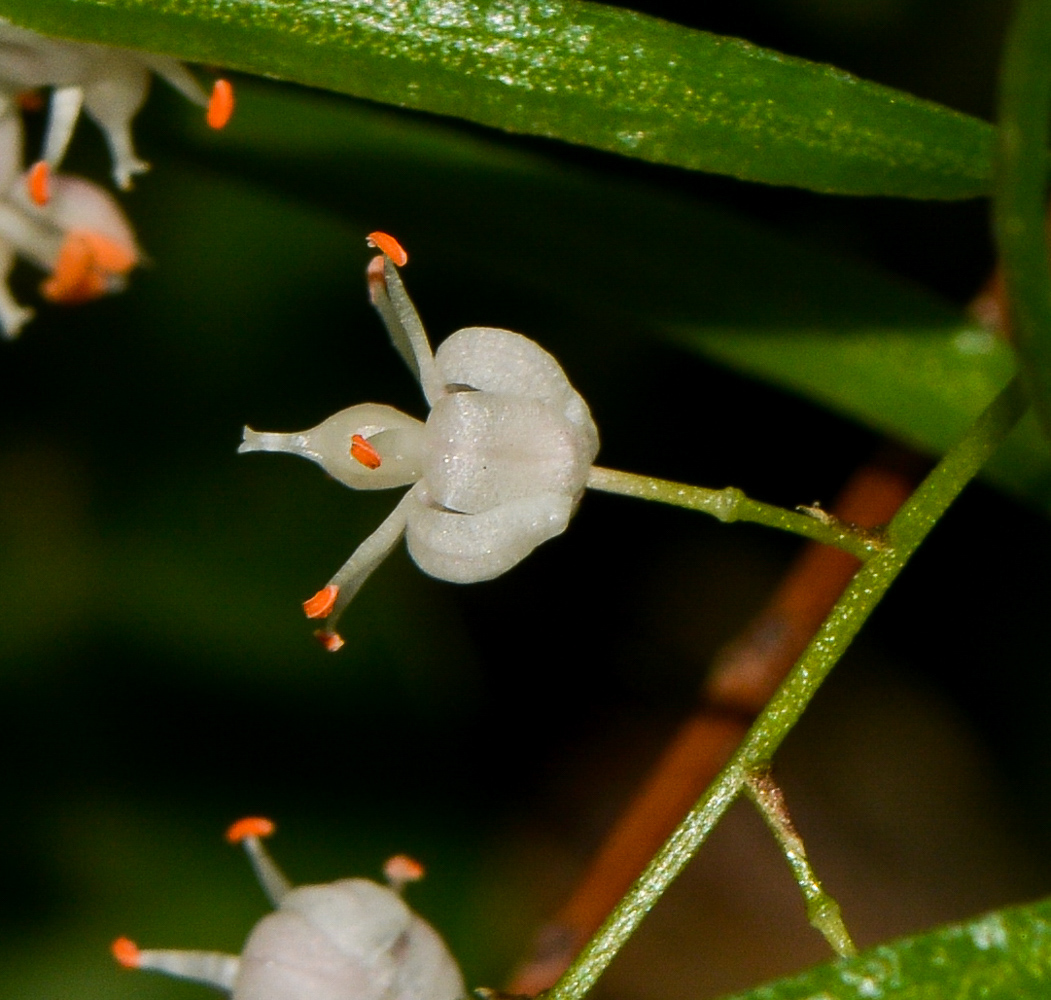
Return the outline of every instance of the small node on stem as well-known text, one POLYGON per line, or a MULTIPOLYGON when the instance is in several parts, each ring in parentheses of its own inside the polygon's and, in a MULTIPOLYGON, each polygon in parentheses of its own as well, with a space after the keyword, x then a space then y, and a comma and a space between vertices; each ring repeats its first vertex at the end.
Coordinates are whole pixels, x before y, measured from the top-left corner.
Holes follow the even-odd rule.
POLYGON ((206 114, 206 122, 212 128, 218 130, 224 128, 229 121, 233 113, 235 105, 234 91, 230 82, 224 79, 219 79, 215 81, 206 114))
POLYGON ((26 176, 27 191, 34 204, 42 207, 48 204, 51 196, 50 183, 50 166, 46 161, 40 160, 33 164, 26 176))
POLYGON ((336 652, 343 647, 344 641, 338 633, 324 629, 319 629, 314 632, 315 637, 327 652, 336 652))
POLYGON ((350 454, 358 463, 371 470, 378 469, 382 463, 381 457, 377 450, 360 434, 354 434, 351 438, 350 454))
POLYGON ((339 587, 333 584, 328 584, 302 604, 306 617, 313 619, 326 617, 330 612, 336 601, 339 593, 339 587))
POLYGON ((245 817, 232 824, 227 830, 225 835, 228 842, 235 844, 239 843, 246 839, 271 836, 275 829, 275 824, 269 819, 262 817, 245 817))
POLYGON ((716 492, 710 513, 725 524, 738 520, 738 509, 745 498, 743 491, 735 487, 728 487, 716 492))
POLYGON ((405 266, 408 261, 407 253, 397 240, 388 234, 378 231, 369 234, 367 238, 367 246, 378 248, 397 266, 405 266))
POLYGON ((111 944, 111 952, 116 961, 123 967, 133 969, 138 968, 141 960, 140 950, 134 942, 125 937, 120 937, 111 944))

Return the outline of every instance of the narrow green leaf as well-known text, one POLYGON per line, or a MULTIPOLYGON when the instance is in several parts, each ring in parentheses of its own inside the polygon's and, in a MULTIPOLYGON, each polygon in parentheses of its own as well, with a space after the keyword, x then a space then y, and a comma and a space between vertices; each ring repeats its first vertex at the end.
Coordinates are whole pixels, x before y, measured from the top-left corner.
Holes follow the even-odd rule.
POLYGON ((1045 218, 1047 202, 1047 147, 1051 109, 1051 63, 1046 56, 1051 46, 1051 8, 1041 0, 1023 0, 1008 34, 1001 85, 1000 117, 1003 125, 999 150, 994 218, 1022 375, 1045 433, 1051 437, 1051 259, 1048 251, 1045 218))
MULTIPOLYGON (((961 317, 956 325, 939 329, 921 325, 883 328, 747 330, 678 325, 672 334, 685 345, 737 370, 791 390, 923 451, 938 454, 950 445, 1015 370, 1011 350, 989 332, 961 317)), ((1043 437, 1033 417, 1027 416, 982 472, 983 477, 1051 514, 1051 465, 1043 437)))
POLYGON ((874 948, 853 959, 840 960, 736 996, 733 1000, 873 1000, 993 1000, 1014 1000, 1018 998, 1046 996, 1051 988, 1051 900, 1030 905, 996 911, 967 922, 950 925, 928 933, 874 948))
POLYGON ((557 138, 629 156, 756 181, 846 194, 951 199, 984 195, 990 188, 994 129, 987 123, 832 68, 618 8, 577 0, 419 0, 413 4, 351 0, 1 0, 0 15, 46 33, 149 50, 322 87, 373 100, 461 118, 512 131, 557 138))

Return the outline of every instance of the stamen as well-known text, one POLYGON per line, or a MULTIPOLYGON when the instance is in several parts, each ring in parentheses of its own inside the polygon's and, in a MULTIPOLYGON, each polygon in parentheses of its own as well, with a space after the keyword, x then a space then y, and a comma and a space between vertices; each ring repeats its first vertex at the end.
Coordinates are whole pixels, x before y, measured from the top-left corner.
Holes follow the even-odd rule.
POLYGON ((387 296, 386 282, 384 275, 384 256, 377 256, 371 260, 367 268, 366 274, 370 300, 373 306, 377 306, 378 302, 387 296))
POLYGON ((222 129, 228 122, 234 110, 235 100, 232 85, 226 79, 218 79, 214 84, 206 115, 207 124, 214 129, 222 129))
POLYGON ((125 968, 138 968, 141 960, 140 950, 134 942, 125 937, 120 937, 111 944, 111 951, 116 961, 125 968))
POLYGON ((33 203, 39 206, 46 206, 51 198, 50 185, 50 167, 46 161, 42 160, 33 164, 28 173, 26 180, 27 190, 33 203))
POLYGON ((69 304, 78 304, 98 297, 112 290, 111 276, 124 274, 134 266, 135 258, 133 254, 113 240, 92 231, 75 229, 69 231, 61 248, 51 276, 41 286, 42 295, 51 301, 69 304))
POLYGON ((275 825, 271 820, 261 817, 246 817, 235 822, 226 831, 226 839, 234 845, 248 838, 254 838, 270 836, 275 831, 275 825))
POLYGON ((408 260, 408 254, 395 238, 385 233, 377 231, 369 234, 367 238, 367 245, 380 249, 397 266, 405 266, 408 260))
POLYGON ((62 245, 51 277, 41 284, 41 291, 45 298, 57 302, 73 303, 85 301, 100 294, 101 290, 98 286, 98 276, 92 272, 90 248, 78 234, 70 233, 62 245))
POLYGON ((345 643, 341 636, 334 632, 324 629, 320 629, 314 632, 315 637, 328 652, 335 652, 342 648, 345 643))
POLYGON ((313 619, 327 617, 335 603, 339 593, 339 587, 330 583, 321 589, 312 597, 303 603, 303 607, 306 617, 313 619))
POLYGON ((351 438, 350 455, 359 463, 369 469, 374 470, 379 468, 383 462, 377 450, 361 434, 354 434, 351 438))
POLYGON ((405 855, 400 854, 392 857, 385 862, 383 869, 385 877, 394 888, 399 889, 409 883, 418 881, 424 877, 425 869, 421 863, 405 855))

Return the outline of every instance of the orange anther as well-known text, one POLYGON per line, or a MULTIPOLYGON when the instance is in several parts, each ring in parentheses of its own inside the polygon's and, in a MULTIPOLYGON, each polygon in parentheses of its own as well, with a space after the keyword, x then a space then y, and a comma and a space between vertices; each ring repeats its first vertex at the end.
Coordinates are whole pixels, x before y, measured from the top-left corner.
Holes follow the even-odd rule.
POLYGON ((360 434, 353 434, 351 439, 350 455, 358 462, 370 470, 374 470, 380 467, 382 463, 381 457, 377 450, 360 434))
POLYGON ((249 838, 265 837, 274 833, 275 825, 271 820, 260 817, 246 817, 235 822, 226 831, 226 839, 231 843, 235 844, 249 838))
POLYGON ((395 238, 385 233, 377 231, 369 234, 366 241, 368 245, 379 249, 398 266, 404 266, 408 260, 408 254, 395 238))
POLYGON ((214 84, 206 115, 207 124, 214 129, 222 129, 228 122, 233 112, 235 104, 234 92, 231 83, 224 79, 218 79, 214 84))
POLYGON ((125 937, 120 937, 113 942, 111 946, 112 955, 119 964, 126 968, 138 968, 140 961, 140 952, 138 946, 132 941, 125 937))
POLYGON ((320 629, 314 632, 314 636, 328 652, 335 652, 343 647, 344 641, 341 636, 334 632, 328 630, 320 629))
POLYGON ((326 617, 332 609, 338 596, 339 590, 338 586, 329 583, 309 599, 302 604, 306 617, 313 619, 326 617))
POLYGON ((414 859, 407 856, 399 854, 388 859, 385 863, 383 868, 384 874, 388 881, 397 886, 412 882, 418 881, 424 877, 425 869, 423 865, 414 859))
POLYGON ((112 289, 111 277, 126 273, 136 264, 135 254, 112 240, 92 231, 75 229, 69 231, 58 255, 51 277, 41 284, 41 292, 50 301, 72 304, 78 304, 103 295, 112 289))
POLYGON ((39 206, 45 206, 50 201, 50 167, 46 161, 41 160, 33 164, 28 173, 26 180, 27 190, 33 203, 39 206))

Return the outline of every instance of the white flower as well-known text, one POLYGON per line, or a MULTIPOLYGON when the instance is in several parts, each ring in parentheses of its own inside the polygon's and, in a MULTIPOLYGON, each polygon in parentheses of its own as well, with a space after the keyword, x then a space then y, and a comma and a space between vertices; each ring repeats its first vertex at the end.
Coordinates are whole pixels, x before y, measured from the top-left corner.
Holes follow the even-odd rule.
POLYGON ((191 101, 207 108, 209 124, 222 128, 233 108, 232 90, 227 82, 218 80, 211 99, 181 63, 169 57, 93 44, 55 39, 15 25, 0 17, 0 89, 10 100, 22 91, 53 87, 43 158, 53 170, 60 166, 82 108, 94 119, 104 133, 111 152, 115 182, 122 188, 130 187, 132 176, 148 169, 148 165, 135 154, 131 132, 131 121, 145 100, 151 72, 155 72, 191 101))
POLYGON ((133 230, 117 204, 106 191, 84 179, 68 175, 49 177, 50 197, 46 205, 40 206, 31 201, 25 176, 21 174, 22 144, 22 123, 17 113, 0 114, 0 332, 9 339, 17 336, 34 311, 17 303, 6 283, 17 256, 25 258, 50 274, 40 287, 44 297, 54 302, 69 304, 80 303, 123 288, 125 275, 142 260, 133 230))
POLYGON ((343 643, 334 630, 336 620, 369 575, 405 534, 409 553, 420 568, 439 579, 463 583, 492 579, 511 568, 542 542, 562 532, 577 506, 598 448, 598 434, 587 407, 553 357, 528 338, 506 330, 478 327, 453 332, 432 355, 424 328, 402 284, 392 257, 404 264, 404 251, 389 237, 374 233, 369 240, 386 252, 373 260, 368 269, 370 294, 394 342, 420 382, 431 410, 425 423, 382 404, 363 404, 343 410, 312 429, 298 433, 260 433, 246 427, 240 451, 282 451, 309 458, 348 486, 363 490, 412 485, 385 521, 364 541, 327 585, 304 605, 308 617, 328 619, 326 628, 316 633, 328 649, 338 649, 343 643))
POLYGON ((128 938, 118 938, 112 945, 113 956, 124 967, 152 971, 208 985, 227 994, 231 1000, 460 1000, 467 994, 458 965, 436 930, 406 904, 399 893, 406 883, 422 878, 422 865, 402 855, 390 859, 385 866, 387 887, 362 878, 342 879, 331 883, 293 887, 260 842, 274 830, 271 820, 250 816, 230 826, 226 839, 243 844, 262 887, 276 909, 256 923, 239 956, 220 952, 140 948, 128 938))

